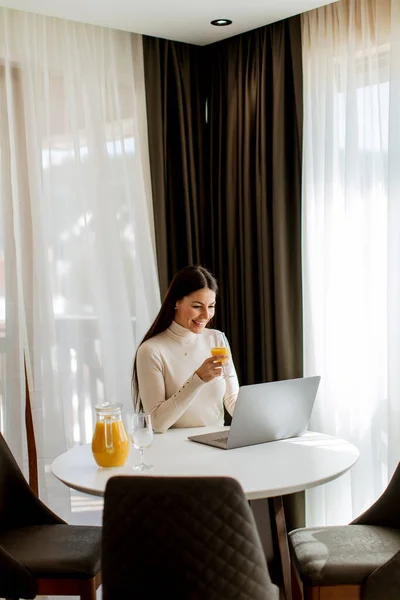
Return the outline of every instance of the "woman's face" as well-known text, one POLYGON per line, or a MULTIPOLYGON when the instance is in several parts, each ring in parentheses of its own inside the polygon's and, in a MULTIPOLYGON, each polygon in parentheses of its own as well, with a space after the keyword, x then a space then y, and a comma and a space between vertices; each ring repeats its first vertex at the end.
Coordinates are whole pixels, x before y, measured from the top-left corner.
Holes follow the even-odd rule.
POLYGON ((202 332, 209 321, 214 316, 216 299, 215 292, 206 287, 198 290, 176 302, 175 318, 174 319, 177 323, 194 333, 198 334, 202 332))

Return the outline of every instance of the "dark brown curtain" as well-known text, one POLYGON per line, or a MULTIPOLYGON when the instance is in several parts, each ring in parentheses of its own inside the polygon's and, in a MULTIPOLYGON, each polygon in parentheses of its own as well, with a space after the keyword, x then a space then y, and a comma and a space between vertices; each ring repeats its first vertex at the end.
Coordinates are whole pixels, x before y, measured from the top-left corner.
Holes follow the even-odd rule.
POLYGON ((225 331, 229 337, 241 384, 302 376, 301 226, 300 209, 302 126, 302 76, 300 18, 296 17, 203 48, 147 37, 143 38, 154 208, 159 270, 162 292, 178 268, 191 263, 200 263, 210 268, 217 276, 220 286, 216 325, 225 331))
POLYGON ((143 38, 151 172, 158 267, 162 295, 166 290, 169 282, 177 270, 189 264, 196 264, 202 262, 200 232, 202 215, 204 214, 205 183, 203 169, 203 140, 205 115, 203 90, 198 75, 203 54, 201 47, 145 36, 143 38))
POLYGON ((220 327, 228 333, 241 384, 290 378, 302 375, 301 200, 302 128, 302 78, 300 17, 295 17, 227 40, 206 48, 211 75, 208 105, 210 142, 209 165, 211 175, 209 212, 211 217, 211 256, 207 258, 220 283, 221 295, 219 302, 220 327))

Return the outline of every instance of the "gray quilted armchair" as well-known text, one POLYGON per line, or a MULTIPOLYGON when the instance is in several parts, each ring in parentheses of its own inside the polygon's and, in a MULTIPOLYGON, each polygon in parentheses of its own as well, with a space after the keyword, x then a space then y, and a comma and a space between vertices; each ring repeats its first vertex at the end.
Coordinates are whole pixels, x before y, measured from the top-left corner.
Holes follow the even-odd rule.
POLYGON ((400 466, 399 464, 386 490, 379 499, 364 513, 349 525, 339 526, 304 528, 292 531, 289 536, 294 568, 303 588, 303 598, 322 599, 326 597, 333 600, 360 600, 400 600, 400 466))
POLYGON ((27 483, 2 435, 0 433, 0 597, 11 598, 33 598, 37 595, 79 595, 82 600, 96 600, 96 589, 101 581, 100 561, 101 545, 101 527, 69 525, 48 509, 36 496, 27 483))
POLYGON ((214 477, 130 477, 118 476, 110 479, 106 487, 103 520, 102 563, 103 585, 103 600, 134 599, 138 598, 155 599, 167 597, 176 600, 274 600, 278 598, 277 589, 271 582, 252 513, 239 482, 230 478, 214 477))

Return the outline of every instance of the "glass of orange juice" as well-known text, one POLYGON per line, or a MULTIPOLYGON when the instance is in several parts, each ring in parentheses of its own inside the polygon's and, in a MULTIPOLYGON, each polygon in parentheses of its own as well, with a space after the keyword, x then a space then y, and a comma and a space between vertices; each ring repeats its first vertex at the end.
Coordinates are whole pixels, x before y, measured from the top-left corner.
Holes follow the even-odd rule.
POLYGON ((230 373, 231 361, 231 356, 228 342, 224 333, 215 329, 212 334, 212 341, 213 345, 211 349, 211 355, 219 358, 222 368, 222 373, 221 377, 226 378, 234 376, 230 373))

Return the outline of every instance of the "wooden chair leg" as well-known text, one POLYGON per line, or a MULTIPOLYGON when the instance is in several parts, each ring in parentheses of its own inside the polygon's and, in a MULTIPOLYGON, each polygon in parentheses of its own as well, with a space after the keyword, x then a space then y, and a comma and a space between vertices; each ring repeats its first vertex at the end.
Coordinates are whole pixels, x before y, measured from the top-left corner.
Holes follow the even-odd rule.
POLYGON ((361 585, 348 585, 326 586, 307 586, 305 585, 303 589, 304 591, 303 600, 361 600, 361 585))
POLYGON ((101 571, 94 578, 86 580, 74 579, 37 579, 38 595, 51 596, 79 596, 81 600, 96 600, 96 591, 101 583, 101 571))
POLYGON ((82 583, 80 587, 80 599, 83 600, 96 600, 96 593, 97 587, 96 582, 96 578, 92 578, 94 579, 82 581, 82 583))
POLYGON ((292 563, 291 572, 292 596, 293 600, 303 600, 303 588, 302 584, 299 580, 298 574, 296 570, 294 568, 292 563))
POLYGON ((292 600, 291 573, 291 567, 290 554, 287 533, 286 523, 282 496, 273 497, 273 506, 277 535, 279 550, 281 561, 283 581, 284 591, 286 600, 292 600))
POLYGON ((320 600, 321 596, 320 595, 320 587, 304 587, 304 600, 320 600))

